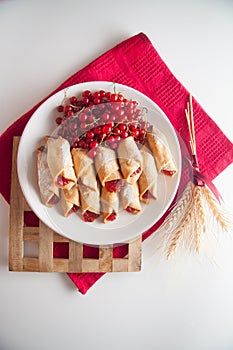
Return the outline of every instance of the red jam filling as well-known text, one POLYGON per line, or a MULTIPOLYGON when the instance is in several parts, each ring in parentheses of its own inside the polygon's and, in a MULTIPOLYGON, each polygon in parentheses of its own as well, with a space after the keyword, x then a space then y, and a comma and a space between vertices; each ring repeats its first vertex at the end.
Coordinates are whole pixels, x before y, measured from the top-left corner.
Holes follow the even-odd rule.
POLYGON ((149 190, 148 190, 143 194, 142 198, 145 199, 149 199, 154 198, 152 194, 151 194, 149 190))
POLYGON ((129 206, 126 208, 126 210, 127 212, 135 214, 139 211, 138 210, 129 206))
POLYGON ((52 205, 54 205, 59 202, 59 198, 55 193, 49 201, 49 204, 52 205))
POLYGON ((116 219, 117 215, 115 211, 114 211, 107 217, 107 221, 114 221, 116 219))
POLYGON ((94 213, 87 210, 83 215, 83 218, 85 222, 92 222, 96 220, 99 216, 99 214, 94 213))
POLYGON ((123 186, 123 182, 120 180, 113 180, 109 181, 105 183, 105 187, 108 192, 117 192, 121 190, 123 186))
POLYGON ((71 214, 77 212, 79 208, 80 207, 74 204, 72 208, 70 209, 69 214, 71 214))
POLYGON ((56 185, 57 183, 57 186, 63 187, 67 185, 70 181, 71 180, 67 179, 61 175, 60 174, 57 178, 56 185))
POLYGON ((164 169, 163 171, 162 169, 162 173, 167 176, 172 176, 177 172, 175 170, 171 171, 173 170, 168 170, 164 169))
POLYGON ((140 167, 129 176, 132 177, 136 175, 141 172, 141 168, 140 167))

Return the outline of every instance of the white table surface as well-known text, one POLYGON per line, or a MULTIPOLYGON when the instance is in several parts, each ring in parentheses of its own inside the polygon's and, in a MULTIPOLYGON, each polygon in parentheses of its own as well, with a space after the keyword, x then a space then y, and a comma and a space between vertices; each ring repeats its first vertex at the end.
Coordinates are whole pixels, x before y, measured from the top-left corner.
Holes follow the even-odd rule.
MULTIPOLYGON (((8 271, 8 204, 0 197, 0 350, 90 349, 179 350, 233 350, 233 251, 232 234, 222 235, 218 247, 213 250, 213 260, 204 255, 183 257, 180 253, 171 261, 160 261, 155 254, 151 256, 149 245, 143 247, 143 270, 139 273, 123 273, 107 274, 94 285, 85 296, 81 295, 66 274, 52 273, 16 273, 8 271)), ((0 84, 0 104, 1 108, 0 134, 15 120, 45 96, 66 78, 121 41, 141 31, 148 35, 157 50, 175 75, 195 97, 228 137, 232 140, 233 110, 233 49, 232 45, 233 31, 233 2, 229 0, 178 0, 92 1, 59 0, 25 1, 8 0, 0 2, 1 73, 0 84)), ((232 188, 233 168, 232 164, 214 181, 229 207, 233 208, 232 188)), ((4 171, 3 163, 0 171, 4 171)))

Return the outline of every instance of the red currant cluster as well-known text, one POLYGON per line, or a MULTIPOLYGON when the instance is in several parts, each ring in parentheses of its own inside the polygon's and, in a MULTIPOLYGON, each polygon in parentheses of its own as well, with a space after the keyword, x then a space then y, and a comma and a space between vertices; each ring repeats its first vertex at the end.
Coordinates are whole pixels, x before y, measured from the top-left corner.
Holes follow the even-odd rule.
POLYGON ((131 135, 137 143, 143 143, 149 123, 143 120, 142 110, 138 106, 136 101, 127 99, 121 94, 106 92, 103 90, 92 92, 87 90, 82 93, 81 97, 73 96, 65 100, 63 105, 59 105, 56 110, 63 115, 56 118, 56 122, 59 126, 57 133, 69 141, 72 149, 78 147, 88 149, 90 157, 95 157, 98 145, 103 143, 113 149, 117 149, 119 141, 123 138, 126 138, 131 135))

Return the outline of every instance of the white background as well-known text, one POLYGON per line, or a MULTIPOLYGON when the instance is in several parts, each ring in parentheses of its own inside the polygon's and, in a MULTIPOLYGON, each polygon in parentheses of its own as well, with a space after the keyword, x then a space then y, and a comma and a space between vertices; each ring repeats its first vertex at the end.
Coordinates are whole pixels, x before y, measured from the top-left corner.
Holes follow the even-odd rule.
MULTIPOLYGON (((85 296, 81 295, 66 274, 50 273, 8 273, 8 205, 1 197, 0 205, 0 350, 90 349, 179 350, 233 350, 233 251, 232 234, 221 234, 218 246, 208 252, 208 259, 205 254, 184 256, 180 254, 170 261, 159 260, 157 254, 151 255, 151 246, 145 243, 143 251, 143 270, 139 273, 125 273, 107 274, 92 287, 85 296)), ((233 2, 229 0, 183 0, 87 1, 62 0, 22 1, 0 1, 0 58, 1 62, 0 95, 0 134, 4 131, 9 125, 54 89, 69 76, 109 49, 125 39, 142 31, 148 36, 173 73, 195 97, 206 111, 232 141, 233 109, 232 99, 233 89, 233 2)), ((231 164, 215 181, 229 208, 233 207, 232 188, 233 168, 231 164)), ((3 163, 0 171, 4 171, 3 163)))

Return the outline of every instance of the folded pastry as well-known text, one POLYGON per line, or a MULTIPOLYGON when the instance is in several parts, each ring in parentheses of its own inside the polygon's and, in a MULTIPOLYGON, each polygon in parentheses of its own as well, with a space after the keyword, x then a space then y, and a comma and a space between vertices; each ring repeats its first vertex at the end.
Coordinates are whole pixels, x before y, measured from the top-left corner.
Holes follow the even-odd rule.
POLYGON ((59 201, 59 191, 58 187, 54 184, 53 178, 50 172, 47 161, 47 153, 45 147, 41 146, 43 147, 38 148, 36 152, 37 162, 37 168, 38 182, 42 203, 49 207, 51 207, 59 201))
POLYGON ((80 205, 80 201, 78 188, 77 186, 73 186, 70 190, 65 190, 67 189, 61 190, 61 205, 63 212, 64 216, 68 216, 79 209, 80 205))
POLYGON ((153 126, 150 131, 147 132, 147 139, 150 147, 153 153, 158 171, 164 173, 165 175, 172 176, 177 172, 177 168, 176 167, 165 135, 159 130, 153 126))
POLYGON ((104 187, 102 187, 101 196, 101 202, 102 206, 103 218, 104 223, 108 222, 109 221, 113 221, 117 218, 119 207, 119 202, 118 193, 116 192, 110 192, 104 187))
POLYGON ((97 190, 97 183, 93 160, 88 155, 88 150, 80 148, 73 148, 71 152, 72 155, 75 172, 78 180, 78 183, 82 184, 90 188, 90 189, 97 190))
POLYGON ((98 190, 93 190, 83 185, 80 185, 79 188, 80 192, 81 204, 81 208, 83 220, 86 222, 92 222, 96 220, 100 215, 100 197, 99 188, 96 189, 98 190))
POLYGON ((121 192, 123 209, 133 214, 137 214, 141 212, 141 206, 139 198, 139 193, 138 184, 136 183, 132 184, 128 183, 125 183, 125 185, 121 192))
POLYGON ((57 187, 64 189, 71 189, 75 185, 76 181, 76 177, 73 166, 72 158, 70 152, 70 146, 69 142, 65 139, 61 137, 56 138, 50 137, 46 137, 47 147, 47 160, 50 171, 54 181, 57 187))
POLYGON ((99 146, 95 158, 95 166, 98 176, 103 187, 107 187, 105 188, 110 192, 114 192, 121 189, 121 174, 119 170, 119 166, 117 160, 115 151, 109 148, 101 146, 99 146))
POLYGON ((147 203, 151 202, 152 201, 157 198, 157 180, 158 174, 153 155, 149 152, 149 150, 144 147, 140 150, 142 155, 143 163, 143 168, 142 173, 138 181, 139 187, 139 197, 142 202, 147 203))
POLYGON ((120 167, 122 173, 124 178, 125 179, 130 183, 136 183, 141 174, 142 170, 142 157, 140 152, 132 136, 130 136, 120 141, 118 148, 118 155, 120 167))

